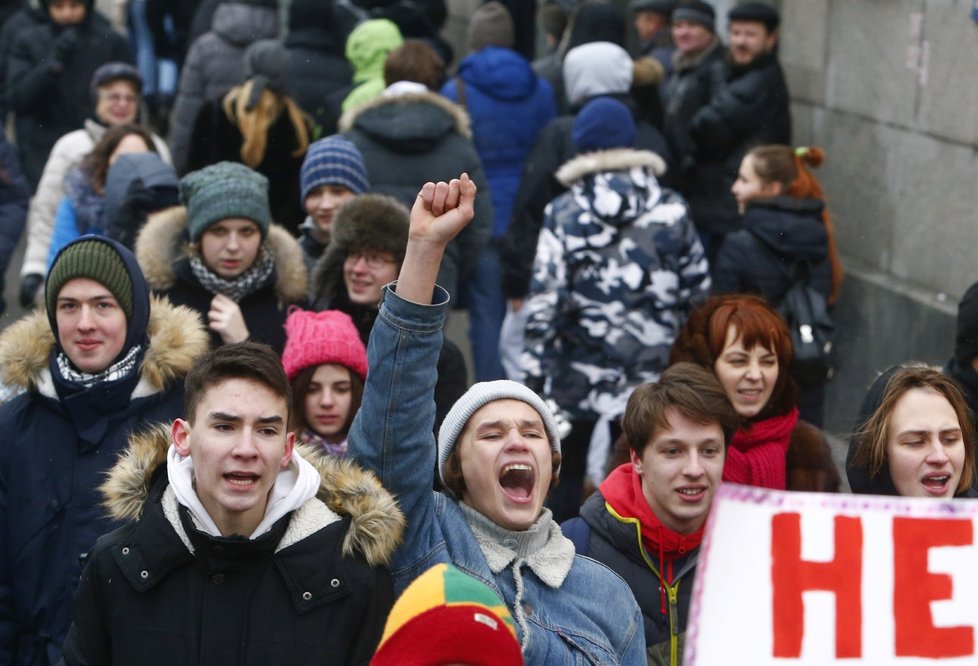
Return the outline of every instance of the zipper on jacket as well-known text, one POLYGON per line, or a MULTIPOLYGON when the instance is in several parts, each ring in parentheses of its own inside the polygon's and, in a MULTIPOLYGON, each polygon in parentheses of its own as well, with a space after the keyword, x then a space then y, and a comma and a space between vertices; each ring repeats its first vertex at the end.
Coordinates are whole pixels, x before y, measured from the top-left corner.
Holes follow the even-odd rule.
POLYGON ((670 638, 670 664, 673 666, 679 666, 678 659, 678 629, 677 606, 679 582, 672 586, 667 586, 669 606, 670 638))

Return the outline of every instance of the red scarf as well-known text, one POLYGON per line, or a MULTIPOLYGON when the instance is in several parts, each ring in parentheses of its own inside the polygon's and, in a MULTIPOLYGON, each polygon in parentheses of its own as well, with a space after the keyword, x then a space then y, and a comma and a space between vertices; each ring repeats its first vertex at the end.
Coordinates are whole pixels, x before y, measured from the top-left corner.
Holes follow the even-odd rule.
POLYGON ((791 436, 798 420, 798 410, 794 407, 789 413, 779 416, 775 416, 752 424, 737 431, 727 451, 722 480, 728 482, 782 490, 786 487, 785 455, 789 445, 791 436))
POLYGON ((642 542, 648 553, 657 553, 659 561, 660 599, 662 614, 667 614, 665 599, 665 584, 671 585, 674 577, 673 564, 674 560, 699 547, 704 535, 705 522, 698 530, 688 535, 682 535, 664 526, 652 510, 644 496, 641 484, 641 476, 636 473, 631 463, 625 463, 616 468, 599 486, 599 490, 606 501, 620 517, 639 519, 642 542))

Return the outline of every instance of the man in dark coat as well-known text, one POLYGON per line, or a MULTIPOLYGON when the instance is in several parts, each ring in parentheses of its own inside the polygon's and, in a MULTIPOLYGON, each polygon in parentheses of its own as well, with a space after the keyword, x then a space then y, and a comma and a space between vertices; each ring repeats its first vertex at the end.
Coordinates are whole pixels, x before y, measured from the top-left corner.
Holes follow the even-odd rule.
POLYGON ((686 194, 686 179, 692 170, 695 154, 695 148, 690 133, 689 123, 695 113, 709 101, 714 89, 718 87, 721 72, 716 72, 714 65, 724 59, 725 50, 715 31, 715 13, 712 6, 701 0, 687 0, 672 13, 672 36, 675 47, 672 57, 672 72, 660 90, 663 104, 663 131, 677 167, 676 182, 679 190, 686 194))
POLYGON ((96 69, 109 61, 130 61, 130 56, 126 40, 110 28, 105 20, 94 11, 94 0, 43 0, 42 4, 48 12, 48 22, 25 31, 14 39, 6 65, 4 94, 11 109, 16 112, 15 130, 22 166, 32 188, 36 187, 50 151, 59 137, 82 126, 89 112, 92 92, 88 86, 96 69))
POLYGON ((0 378, 7 389, 20 393, 0 408, 0 525, 0 663, 13 665, 56 664, 71 620, 70 604, 86 555, 98 537, 118 525, 102 509, 96 489, 133 432, 155 422, 171 422, 183 409, 183 378, 208 345, 206 333, 193 312, 151 297, 133 254, 112 240, 86 235, 65 247, 55 260, 47 279, 46 304, 5 330, 0 339, 0 378))
POLYGON ((729 11, 729 56, 727 62, 713 64, 715 72, 723 71, 722 83, 708 103, 697 111, 690 122, 690 134, 695 147, 692 175, 685 192, 709 256, 714 258, 724 235, 737 227, 739 222, 736 202, 731 192, 742 158, 749 148, 763 144, 788 144, 792 138, 788 91, 776 51, 780 18, 776 10, 769 5, 758 2, 747 2, 729 11))
POLYGON ((247 342, 221 347, 204 357, 186 379, 186 416, 136 437, 101 489, 114 518, 135 521, 99 540, 81 579, 75 604, 74 623, 65 642, 64 656, 67 666, 95 664, 366 664, 376 647, 393 600, 393 583, 386 565, 400 539, 404 521, 394 499, 375 478, 352 463, 312 449, 295 450, 295 434, 289 431, 290 387, 278 356, 266 345, 247 342))
POLYGON ((619 574, 631 588, 643 614, 648 664, 682 665, 682 650, 698 555, 714 493, 719 488, 727 448, 739 424, 739 417, 712 373, 692 363, 678 363, 663 373, 658 383, 644 383, 631 394, 621 424, 630 446, 630 461, 616 468, 583 505, 580 516, 562 524, 563 533, 573 541, 577 552, 601 562, 619 574))

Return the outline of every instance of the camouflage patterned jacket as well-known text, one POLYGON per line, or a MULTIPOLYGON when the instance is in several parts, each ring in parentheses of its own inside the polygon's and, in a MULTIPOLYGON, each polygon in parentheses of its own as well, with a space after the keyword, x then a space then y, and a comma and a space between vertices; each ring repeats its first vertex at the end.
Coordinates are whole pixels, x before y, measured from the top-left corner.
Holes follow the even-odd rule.
POLYGON ((627 149, 615 149, 576 156, 559 169, 556 177, 571 188, 548 205, 537 248, 527 309, 523 362, 529 387, 541 392, 549 379, 548 394, 573 418, 619 417, 631 391, 642 382, 656 381, 667 365, 670 348, 689 311, 706 297, 710 286, 709 265, 683 198, 677 193, 660 187, 654 175, 665 169, 662 160, 652 152, 627 149))

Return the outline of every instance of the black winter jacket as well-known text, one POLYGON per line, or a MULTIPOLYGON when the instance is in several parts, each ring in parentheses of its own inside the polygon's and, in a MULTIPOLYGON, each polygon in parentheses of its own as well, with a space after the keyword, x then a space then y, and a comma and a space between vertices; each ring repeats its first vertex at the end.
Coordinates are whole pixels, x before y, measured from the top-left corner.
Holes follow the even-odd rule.
POLYGON ((157 428, 134 440, 129 450, 112 471, 103 489, 107 505, 118 519, 136 521, 100 539, 82 576, 75 602, 74 622, 64 646, 67 666, 95 664, 242 664, 369 664, 393 601, 393 584, 386 565, 403 529, 403 516, 376 478, 350 461, 335 459, 303 447, 300 454, 318 469, 323 481, 318 495, 274 524, 269 532, 255 539, 213 537, 196 529, 188 511, 178 503, 168 484, 165 454, 170 443, 169 430, 157 428))
MULTIPOLYGON (((189 265, 189 251, 185 238, 186 208, 175 207, 150 217, 136 240, 135 254, 152 290, 165 295, 175 304, 185 305, 196 311, 205 325, 214 295, 200 284, 189 265)), ((250 335, 249 340, 269 344, 281 355, 285 341, 284 323, 289 305, 305 303, 307 278, 301 249, 296 241, 282 228, 273 224, 265 241, 275 260, 275 276, 273 283, 246 296, 238 303, 250 335)), ((220 346, 222 342, 218 333, 210 331, 212 346, 220 346)))
POLYGON ((736 229, 738 219, 736 202, 730 190, 734 182, 743 157, 752 146, 767 144, 788 144, 791 140, 791 123, 788 92, 782 69, 774 54, 762 57, 746 69, 733 67, 727 62, 715 62, 713 67, 726 69, 725 83, 712 97, 709 103, 697 111, 690 124, 691 136, 696 147, 693 179, 686 194, 691 206, 694 219, 700 231, 715 234, 724 234, 736 229))
POLYGON ((45 312, 37 311, 5 330, 0 342, 0 367, 4 384, 27 390, 0 408, 0 544, 0 664, 21 665, 57 664, 70 622, 71 600, 87 554, 98 537, 119 525, 102 508, 97 488, 126 445, 129 435, 154 423, 170 423, 184 412, 183 378, 207 347, 207 337, 193 312, 156 299, 151 306, 148 329, 149 346, 140 369, 140 381, 125 408, 109 416, 105 432, 94 441, 85 440, 79 430, 91 424, 76 423, 65 410, 54 389, 48 363, 55 341, 45 312))
MULTIPOLYGON (((537 242, 544 219, 544 211, 547 205, 568 189, 556 179, 556 171, 579 152, 572 138, 575 115, 565 115, 552 119, 539 134, 531 152, 527 157, 514 203, 510 222, 502 244, 502 285, 505 298, 524 298, 528 295, 537 242)), ((636 149, 655 152, 669 165, 672 156, 664 138, 654 127, 636 117, 636 149)), ((635 104, 628 95, 606 95, 626 104, 636 113, 635 104)), ((660 184, 667 188, 671 182, 667 172, 658 179, 660 184)))
POLYGON ((713 267, 713 293, 748 293, 761 295, 777 305, 791 284, 790 271, 792 263, 797 260, 806 260, 811 267, 810 286, 827 297, 831 290, 831 266, 828 260, 828 239, 825 227, 821 218, 824 203, 815 199, 798 199, 784 196, 751 202, 744 211, 743 228, 726 235, 713 267))
MULTIPOLYGON (((327 98, 333 93, 352 84, 353 70, 345 56, 345 36, 332 32, 328 32, 318 27, 305 27, 292 24, 285 45, 290 54, 289 67, 285 76, 286 93, 296 101, 302 109, 312 117, 316 127, 320 129, 320 137, 335 133, 337 118, 327 105, 327 98)), ((298 3, 309 4, 309 0, 292 0, 290 11, 294 14, 298 3)))
POLYGON ((50 152, 59 137, 81 127, 94 108, 90 88, 91 77, 97 68, 110 61, 129 62, 131 58, 125 38, 113 31, 104 18, 89 8, 90 16, 81 24, 64 29, 49 22, 27 30, 16 37, 8 57, 4 93, 11 109, 16 112, 15 130, 23 168, 32 189, 36 187, 50 152), (75 31, 78 40, 63 64, 54 59, 56 39, 66 30, 75 31))

